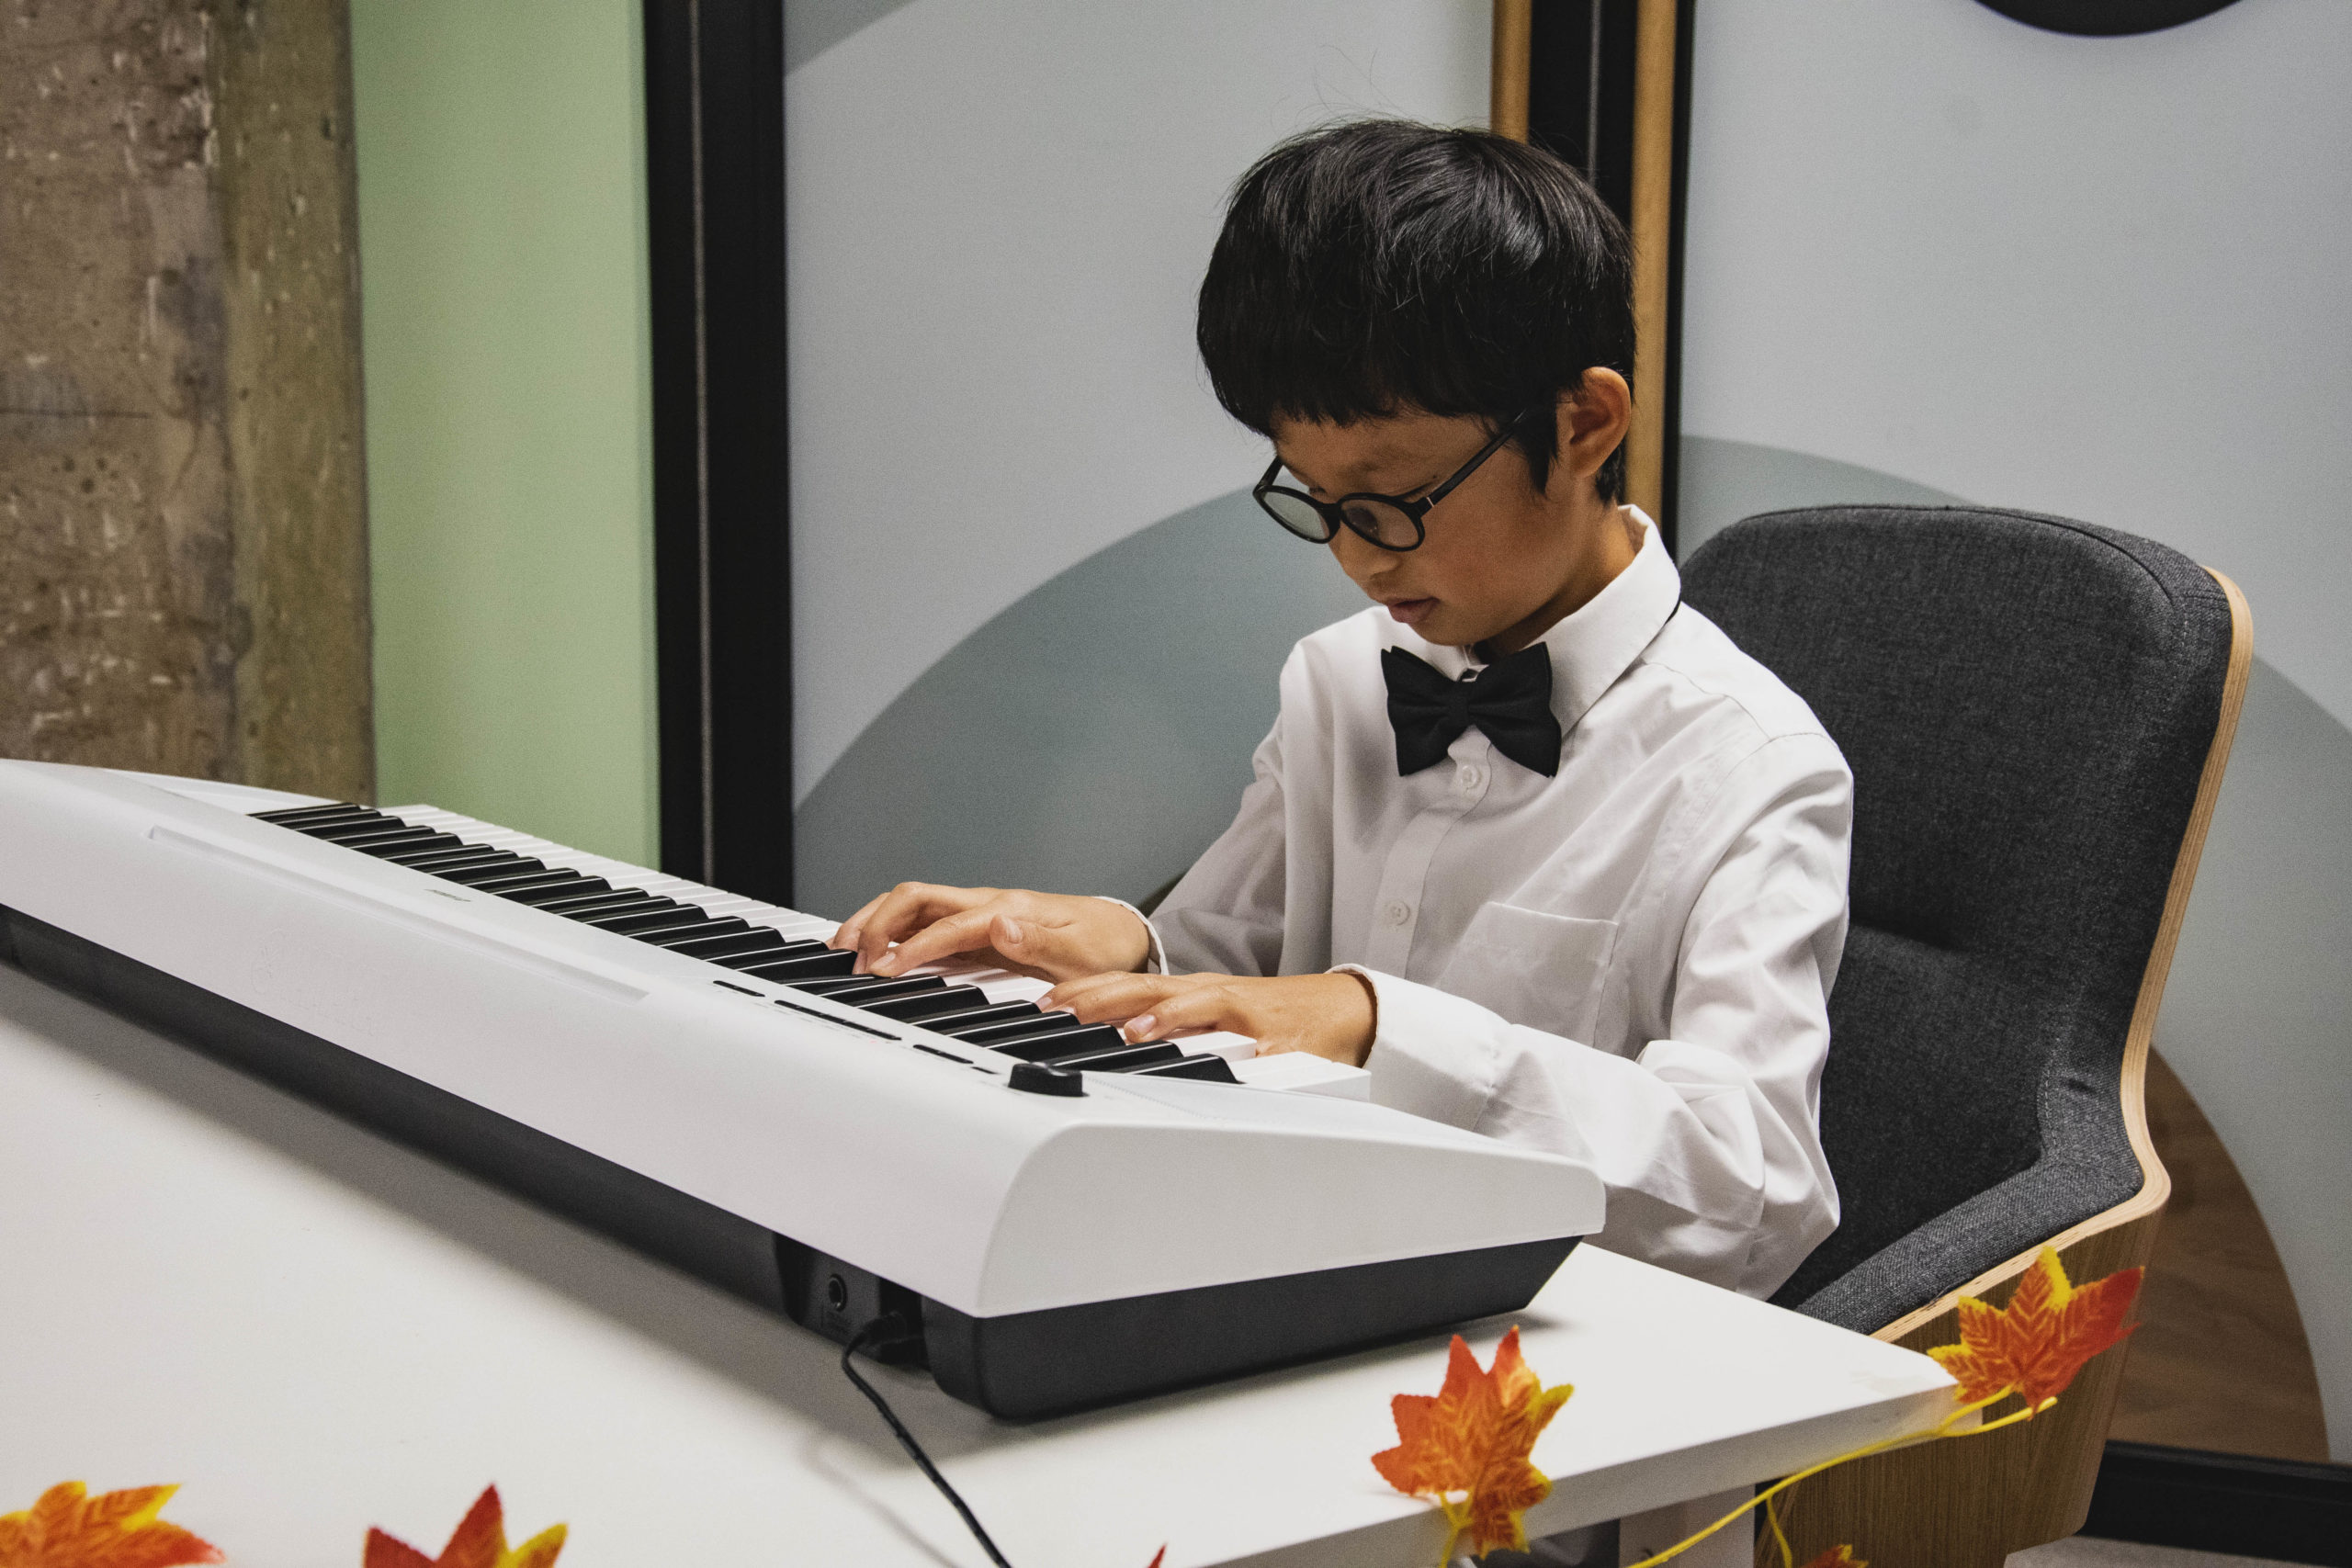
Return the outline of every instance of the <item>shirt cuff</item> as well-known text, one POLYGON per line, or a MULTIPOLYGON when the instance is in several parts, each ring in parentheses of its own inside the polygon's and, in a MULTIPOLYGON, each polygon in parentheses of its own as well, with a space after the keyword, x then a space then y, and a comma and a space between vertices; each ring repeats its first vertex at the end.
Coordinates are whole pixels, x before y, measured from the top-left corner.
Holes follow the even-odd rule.
POLYGON ((1151 919, 1134 905, 1110 896, 1096 895, 1096 897, 1127 910, 1144 923, 1148 935, 1148 949, 1146 959, 1146 967, 1140 972, 1148 974, 1168 974, 1164 949, 1159 933, 1151 919))
POLYGON ((1332 971, 1358 975, 1373 987, 1375 1000, 1374 1040, 1363 1065, 1371 1076, 1371 1098, 1377 1103, 1463 1129, 1476 1128, 1498 1081, 1499 1057, 1498 1032, 1508 1026, 1488 1010, 1461 998, 1354 964, 1343 964, 1332 971))

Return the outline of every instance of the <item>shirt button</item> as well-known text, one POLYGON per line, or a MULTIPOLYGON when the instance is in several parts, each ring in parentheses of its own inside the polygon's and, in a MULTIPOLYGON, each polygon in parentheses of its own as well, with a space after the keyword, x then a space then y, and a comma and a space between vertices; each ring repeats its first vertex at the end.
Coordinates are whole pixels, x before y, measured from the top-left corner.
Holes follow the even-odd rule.
POLYGON ((1401 927, 1410 919, 1412 912, 1411 907, 1405 902, 1393 900, 1385 906, 1384 913, 1389 924, 1401 927))
POLYGON ((1476 764, 1464 764, 1458 770, 1457 780, 1460 789, 1465 793, 1475 792, 1485 781, 1485 771, 1476 764))

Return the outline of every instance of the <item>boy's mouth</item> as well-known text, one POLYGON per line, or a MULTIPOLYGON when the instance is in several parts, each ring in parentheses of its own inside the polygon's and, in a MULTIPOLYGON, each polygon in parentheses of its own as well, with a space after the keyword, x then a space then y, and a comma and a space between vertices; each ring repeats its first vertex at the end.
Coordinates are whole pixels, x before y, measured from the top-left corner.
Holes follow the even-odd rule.
POLYGON ((1395 620, 1408 626, 1417 625, 1437 607, 1439 601, 1431 596, 1384 602, 1385 606, 1395 620))

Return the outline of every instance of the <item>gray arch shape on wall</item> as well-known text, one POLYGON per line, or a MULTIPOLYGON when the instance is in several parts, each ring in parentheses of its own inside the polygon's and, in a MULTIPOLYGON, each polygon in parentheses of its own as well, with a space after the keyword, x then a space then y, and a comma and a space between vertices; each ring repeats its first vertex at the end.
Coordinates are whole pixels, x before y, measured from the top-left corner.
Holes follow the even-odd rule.
POLYGON ((900 879, 1101 893, 1138 900, 1185 869, 1227 823, 1250 776, 1250 755, 1275 716, 1279 669, 1296 638, 1366 605, 1325 552, 1283 534, 1241 490, 1166 518, 1072 566, 1007 607, 937 660, 873 721, 811 790, 796 813, 798 906, 840 917, 900 879))

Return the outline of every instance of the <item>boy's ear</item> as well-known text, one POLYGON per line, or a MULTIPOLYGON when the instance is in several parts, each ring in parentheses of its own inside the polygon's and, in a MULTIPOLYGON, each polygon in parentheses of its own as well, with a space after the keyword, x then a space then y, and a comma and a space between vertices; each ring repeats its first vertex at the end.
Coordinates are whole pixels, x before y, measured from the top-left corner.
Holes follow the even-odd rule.
POLYGON ((1555 472, 1564 470, 1579 484, 1589 483, 1606 459, 1621 446, 1631 425, 1632 394, 1623 376, 1611 368, 1595 367, 1586 370, 1581 386, 1576 392, 1562 394, 1555 407, 1556 433, 1555 472))

